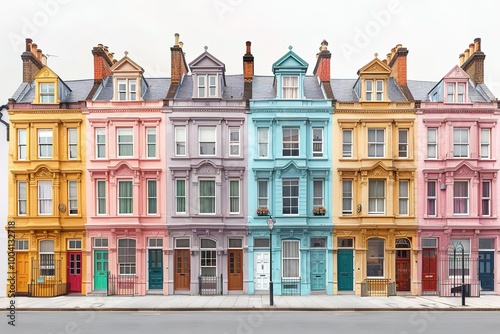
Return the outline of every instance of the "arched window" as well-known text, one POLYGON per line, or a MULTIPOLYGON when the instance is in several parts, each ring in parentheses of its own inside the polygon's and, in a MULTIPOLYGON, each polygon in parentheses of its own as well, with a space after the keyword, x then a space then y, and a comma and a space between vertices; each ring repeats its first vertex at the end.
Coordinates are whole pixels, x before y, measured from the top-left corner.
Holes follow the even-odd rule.
POLYGON ((55 276, 54 255, 54 240, 41 240, 40 243, 40 249, 39 253, 40 257, 40 276, 55 276))
POLYGON ((200 258, 201 276, 217 276, 217 269, 216 264, 217 266, 216 241, 209 239, 201 239, 201 254, 200 258))

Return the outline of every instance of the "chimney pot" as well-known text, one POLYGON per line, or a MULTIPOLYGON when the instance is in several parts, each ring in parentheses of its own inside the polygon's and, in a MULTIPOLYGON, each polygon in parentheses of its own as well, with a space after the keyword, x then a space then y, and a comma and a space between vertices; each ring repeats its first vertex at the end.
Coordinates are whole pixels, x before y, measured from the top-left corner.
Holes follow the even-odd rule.
POLYGON ((31 51, 32 39, 30 38, 26 38, 26 50, 24 51, 29 52, 31 51))
POLYGON ((174 46, 178 46, 179 44, 179 34, 177 33, 175 33, 174 36, 175 37, 174 46))
POLYGON ((468 59, 470 54, 470 50, 469 49, 465 49, 464 51, 465 59, 466 60, 468 59))
POLYGON ((103 48, 103 44, 99 43, 97 47, 102 49, 103 48))
POLYGON ((475 47, 475 51, 481 51, 481 38, 475 38, 474 41, 475 47))
POLYGON ((460 65, 461 67, 465 61, 465 55, 466 54, 462 53, 459 55, 460 65))
POLYGON ((183 41, 179 42, 179 44, 178 44, 181 49, 183 46, 183 42, 181 42, 183 41))
POLYGON ((43 54, 41 49, 37 49, 37 53, 36 55, 39 60, 42 60, 42 56, 43 54))
POLYGON ((246 54, 251 54, 251 41, 246 41, 246 54))
POLYGON ((472 55, 475 51, 474 43, 470 43, 469 45, 469 49, 470 53, 468 54, 472 55))
POLYGON ((387 53, 386 58, 387 56, 387 63, 389 63, 391 61, 392 57, 392 53, 387 53))

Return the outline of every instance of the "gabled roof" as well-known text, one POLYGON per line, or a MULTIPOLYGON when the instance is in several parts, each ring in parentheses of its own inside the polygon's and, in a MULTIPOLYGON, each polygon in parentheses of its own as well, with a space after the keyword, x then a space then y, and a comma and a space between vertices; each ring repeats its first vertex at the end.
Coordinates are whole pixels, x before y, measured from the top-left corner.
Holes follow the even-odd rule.
POLYGON ((470 76, 462 69, 461 69, 459 65, 455 65, 444 77, 444 79, 452 78, 455 79, 470 79, 470 76))
MULTIPOLYGON (((221 96, 223 100, 242 100, 244 92, 244 82, 243 75, 242 74, 238 75, 225 75, 225 85, 221 86, 222 91, 221 96)), ((181 100, 192 99, 193 95, 193 79, 192 75, 186 75, 179 86, 174 98, 181 100)))
MULTIPOLYGON (((342 102, 356 102, 360 100, 357 96, 353 87, 358 79, 331 79, 330 81, 332 90, 336 100, 342 102)), ((408 101, 403 94, 399 86, 394 78, 389 77, 388 82, 388 96, 390 101, 395 102, 406 102, 408 101)))
POLYGON ((372 74, 384 74, 388 75, 392 72, 391 68, 376 57, 374 59, 360 69, 358 70, 357 74, 359 75, 367 73, 372 74))
MULTIPOLYGON (((276 99, 276 93, 273 85, 275 78, 274 76, 261 76, 257 75, 253 77, 252 84, 252 100, 276 99)), ((304 99, 326 99, 316 76, 305 76, 303 81, 304 89, 304 99)))
POLYGON ((111 67, 111 71, 114 73, 115 72, 135 72, 144 73, 144 69, 135 62, 130 58, 128 56, 128 52, 125 52, 125 56, 117 62, 111 67))
POLYGON ((306 72, 308 67, 308 63, 300 57, 294 52, 293 53, 292 48, 290 45, 289 51, 272 65, 272 70, 275 74, 277 70, 296 69, 302 70, 306 72))
POLYGON ((39 70, 34 76, 35 80, 41 77, 48 78, 57 78, 61 84, 62 83, 70 92, 71 90, 65 82, 53 71, 47 66, 45 66, 39 70))
POLYGON ((225 71, 225 64, 219 60, 207 51, 206 52, 207 48, 205 46, 205 51, 191 62, 189 63, 189 67, 192 72, 196 72, 198 70, 214 69, 216 68, 221 69, 224 73, 225 71))
MULTIPOLYGON (((144 80, 147 80, 148 86, 147 90, 142 97, 143 101, 151 101, 160 100, 164 99, 169 88, 171 80, 170 78, 144 78, 144 80)), ((109 101, 113 99, 113 76, 108 76, 101 84, 92 100, 99 101, 109 101)))

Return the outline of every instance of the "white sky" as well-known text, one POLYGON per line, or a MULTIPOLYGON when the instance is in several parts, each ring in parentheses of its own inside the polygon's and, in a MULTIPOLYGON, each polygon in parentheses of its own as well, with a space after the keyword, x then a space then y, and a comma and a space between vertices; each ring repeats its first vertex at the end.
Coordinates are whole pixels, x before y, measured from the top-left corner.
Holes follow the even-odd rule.
POLYGON ((22 80, 22 63, 20 56, 24 48, 24 39, 29 36, 49 56, 48 65, 64 80, 93 78, 93 60, 91 49, 99 43, 109 46, 119 60, 127 50, 131 58, 144 68, 146 77, 170 77, 170 48, 174 42, 174 33, 179 32, 188 63, 202 53, 206 44, 209 52, 226 64, 226 74, 242 74, 242 58, 247 40, 252 41, 252 52, 255 58, 255 74, 271 75, 271 64, 288 51, 288 46, 292 45, 295 52, 309 63, 308 74, 312 74, 321 40, 326 39, 332 53, 331 78, 354 78, 358 69, 370 61, 376 52, 382 60, 398 42, 408 48, 408 79, 439 81, 458 61, 458 56, 477 36, 482 38, 482 49, 485 53, 485 82, 497 97, 500 93, 500 46, 498 42, 498 17, 493 0, 477 1, 482 10, 470 10, 474 2, 459 0, 365 0, 343 1, 308 0, 125 0, 115 1, 93 0, 4 0, 2 4, 1 37, 0 43, 3 80, 0 89, 0 103, 5 104, 22 80))

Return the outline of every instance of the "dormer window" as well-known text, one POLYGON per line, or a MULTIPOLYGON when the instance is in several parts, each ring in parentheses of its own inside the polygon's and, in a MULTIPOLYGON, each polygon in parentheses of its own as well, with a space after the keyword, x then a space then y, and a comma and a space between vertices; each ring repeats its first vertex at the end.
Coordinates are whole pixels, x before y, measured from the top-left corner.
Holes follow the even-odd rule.
POLYGON ((119 79, 117 80, 118 90, 118 98, 120 101, 137 100, 137 79, 133 78, 135 79, 119 79))
POLYGON ((383 100, 384 92, 384 81, 382 80, 365 80, 365 100, 368 101, 381 101, 383 100))
POLYGON ((298 77, 296 76, 283 76, 282 83, 282 90, 283 88, 282 94, 283 98, 288 99, 297 99, 298 97, 298 91, 299 87, 298 82, 298 77))
POLYGON ((55 84, 53 83, 41 83, 39 84, 40 94, 40 103, 54 103, 55 101, 55 84))
POLYGON ((446 90, 447 102, 456 103, 464 103, 466 99, 465 96, 465 90, 466 84, 464 83, 447 83, 446 88, 446 90))
POLYGON ((202 98, 207 97, 217 97, 217 76, 215 75, 197 75, 198 81, 198 97, 202 98))

